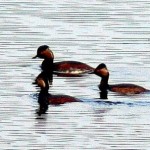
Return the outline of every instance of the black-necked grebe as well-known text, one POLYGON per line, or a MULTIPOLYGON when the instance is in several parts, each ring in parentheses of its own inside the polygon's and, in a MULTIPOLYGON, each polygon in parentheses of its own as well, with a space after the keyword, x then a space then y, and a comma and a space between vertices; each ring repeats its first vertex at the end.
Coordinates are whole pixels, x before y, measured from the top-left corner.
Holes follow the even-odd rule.
POLYGON ((38 97, 38 102, 40 106, 39 109, 38 113, 41 114, 46 112, 48 108, 48 106, 49 104, 54 105, 60 105, 66 103, 76 102, 80 102, 82 101, 74 97, 67 95, 60 95, 62 94, 57 95, 53 95, 48 92, 49 88, 49 82, 47 78, 46 76, 46 78, 40 74, 36 79, 36 83, 40 88, 41 89, 39 94, 38 97))
POLYGON ((62 76, 82 76, 84 74, 88 73, 92 73, 94 70, 95 69, 90 66, 84 63, 76 61, 67 61, 55 62, 55 63, 53 62, 54 58, 54 54, 53 53, 49 48, 49 46, 45 45, 40 46, 37 50, 37 55, 34 57, 32 58, 40 57, 38 58, 42 58, 45 60, 42 63, 42 67, 41 65, 42 70, 47 72, 48 73, 52 73, 62 76))
POLYGON ((94 73, 102 78, 100 83, 99 88, 102 91, 106 91, 107 89, 111 91, 116 92, 127 95, 130 94, 137 94, 142 93, 148 91, 150 91, 140 86, 133 84, 129 84, 125 83, 121 84, 109 85, 108 82, 109 76, 109 72, 105 64, 103 63, 99 65, 98 66, 95 70, 94 73))

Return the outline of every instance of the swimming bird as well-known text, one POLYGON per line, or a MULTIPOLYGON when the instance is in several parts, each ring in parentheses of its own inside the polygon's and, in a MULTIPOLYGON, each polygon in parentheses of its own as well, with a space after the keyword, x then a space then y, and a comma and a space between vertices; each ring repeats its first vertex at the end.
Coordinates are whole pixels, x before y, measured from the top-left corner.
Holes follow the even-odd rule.
POLYGON ((138 85, 125 83, 119 84, 109 85, 108 82, 109 76, 109 72, 105 64, 104 63, 100 63, 102 64, 98 65, 94 72, 97 75, 101 77, 101 81, 99 87, 100 90, 103 91, 109 90, 115 92, 116 92, 127 95, 132 94, 137 94, 142 93, 150 90, 145 89, 144 87, 138 85))
POLYGON ((47 74, 52 74, 50 73, 56 74, 60 76, 82 76, 83 74, 92 73, 94 70, 94 68, 84 63, 77 61, 65 61, 57 62, 53 62, 54 60, 54 55, 52 51, 50 50, 49 46, 45 45, 40 46, 37 50, 37 55, 32 58, 36 58, 38 57, 44 59, 44 61, 42 63, 41 67, 43 71, 47 72, 47 74))
POLYGON ((39 107, 38 114, 42 114, 46 112, 48 108, 48 105, 60 105, 66 103, 76 102, 80 102, 82 101, 74 97, 67 95, 60 94, 58 95, 53 95, 48 92, 49 88, 49 80, 47 78, 43 78, 42 74, 41 73, 40 76, 39 75, 37 79, 36 77, 36 83, 40 88, 40 92, 38 96, 38 102, 40 106, 39 107))

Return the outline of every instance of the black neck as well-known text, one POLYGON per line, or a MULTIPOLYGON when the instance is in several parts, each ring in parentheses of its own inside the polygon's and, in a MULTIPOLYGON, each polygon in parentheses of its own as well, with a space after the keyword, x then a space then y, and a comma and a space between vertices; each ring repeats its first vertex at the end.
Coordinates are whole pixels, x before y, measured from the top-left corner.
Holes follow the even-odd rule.
POLYGON ((102 77, 99 87, 100 90, 102 91, 106 91, 109 87, 108 82, 109 76, 105 77, 102 77))
POLYGON ((48 88, 42 88, 39 94, 38 99, 39 107, 38 114, 40 115, 44 113, 48 110, 48 107, 49 103, 48 98, 50 95, 48 92, 48 88))
POLYGON ((41 67, 43 71, 44 71, 48 73, 52 73, 53 71, 53 59, 45 59, 42 63, 41 67))
POLYGON ((41 92, 40 90, 38 102, 40 103, 44 103, 42 102, 46 101, 47 97, 49 94, 48 92, 49 88, 49 82, 47 78, 43 78, 44 82, 45 82, 45 86, 43 87, 41 87, 41 92))

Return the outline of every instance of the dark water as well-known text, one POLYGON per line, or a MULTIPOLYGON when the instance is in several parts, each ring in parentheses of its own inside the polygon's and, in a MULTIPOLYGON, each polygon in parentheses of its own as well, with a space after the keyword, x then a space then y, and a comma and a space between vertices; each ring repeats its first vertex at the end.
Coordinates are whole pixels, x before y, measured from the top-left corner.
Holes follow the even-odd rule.
POLYGON ((97 86, 100 81, 100 77, 92 75, 79 78, 67 78, 54 76, 53 85, 49 91, 53 94, 67 94, 82 99, 85 103, 72 103, 59 106, 50 106, 46 115, 38 117, 35 112, 38 107, 37 98, 38 90, 32 83, 34 79, 40 72, 39 66, 43 60, 32 60, 31 58, 35 55, 37 47, 43 44, 48 44, 53 51, 55 56, 55 61, 68 60, 75 60, 84 62, 94 67, 102 62, 106 63, 110 72, 110 83, 120 83, 125 82, 134 83, 150 89, 150 82, 149 78, 150 74, 150 50, 150 20, 149 16, 150 12, 150 2, 142 0, 138 1, 132 0, 113 1, 109 0, 89 1, 63 1, 57 2, 52 0, 44 1, 32 1, 27 0, 22 2, 16 0, 12 1, 1 1, 0 6, 0 69, 0 91, 1 95, 0 106, 0 134, 0 149, 33 149, 87 149, 118 150, 123 149, 148 150, 150 146, 150 137, 149 133, 150 129, 150 121, 149 117, 150 111, 150 93, 134 96, 122 96, 109 91, 108 100, 103 100, 99 99, 99 91, 97 86))

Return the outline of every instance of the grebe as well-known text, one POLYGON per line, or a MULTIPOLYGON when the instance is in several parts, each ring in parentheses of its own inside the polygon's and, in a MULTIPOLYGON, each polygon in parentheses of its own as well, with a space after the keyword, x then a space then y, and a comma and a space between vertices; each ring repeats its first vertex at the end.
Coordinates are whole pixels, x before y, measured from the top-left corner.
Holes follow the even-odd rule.
POLYGON ((133 84, 126 84, 128 83, 119 84, 109 85, 108 82, 109 76, 109 72, 105 64, 103 63, 99 65, 98 66, 95 70, 94 73, 99 76, 101 77, 101 81, 99 87, 100 90, 102 91, 106 91, 107 89, 111 91, 116 92, 127 95, 130 94, 137 94, 142 93, 148 91, 150 90, 148 90, 143 87, 133 84))
POLYGON ((49 80, 47 78, 43 78, 42 74, 40 74, 36 79, 36 83, 40 88, 40 92, 38 96, 38 102, 40 106, 39 109, 38 114, 42 114, 46 112, 48 108, 49 103, 50 104, 53 105, 60 105, 65 103, 76 102, 80 102, 82 101, 74 97, 67 95, 53 95, 48 92, 49 88, 49 80))
POLYGON ((83 74, 92 73, 94 70, 95 69, 90 66, 84 63, 76 61, 67 61, 55 62, 55 63, 53 62, 54 58, 54 54, 53 53, 50 49, 49 46, 45 45, 40 46, 37 50, 37 55, 34 57, 32 58, 38 58, 36 57, 42 58, 45 60, 43 61, 41 66, 42 70, 48 73, 49 74, 51 73, 56 74, 60 76, 82 76, 83 74))

